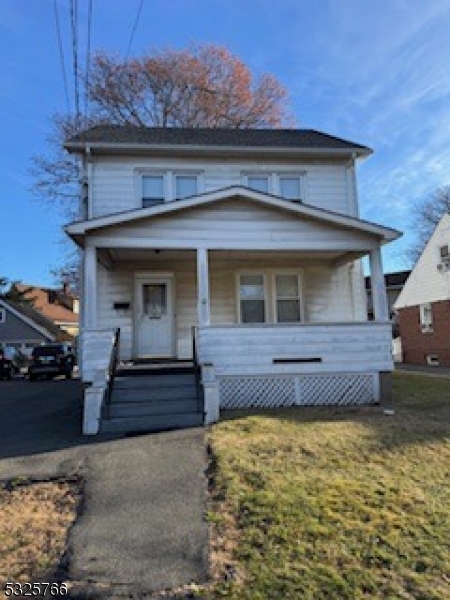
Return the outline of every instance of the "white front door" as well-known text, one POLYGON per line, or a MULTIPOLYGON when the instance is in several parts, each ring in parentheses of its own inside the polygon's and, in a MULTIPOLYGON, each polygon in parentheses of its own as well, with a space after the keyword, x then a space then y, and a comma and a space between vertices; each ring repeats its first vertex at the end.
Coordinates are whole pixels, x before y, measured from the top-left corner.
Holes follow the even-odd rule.
POLYGON ((173 285, 172 278, 161 276, 140 276, 136 278, 135 295, 135 332, 136 352, 137 358, 154 357, 168 357, 173 356, 174 338, 174 314, 173 285))

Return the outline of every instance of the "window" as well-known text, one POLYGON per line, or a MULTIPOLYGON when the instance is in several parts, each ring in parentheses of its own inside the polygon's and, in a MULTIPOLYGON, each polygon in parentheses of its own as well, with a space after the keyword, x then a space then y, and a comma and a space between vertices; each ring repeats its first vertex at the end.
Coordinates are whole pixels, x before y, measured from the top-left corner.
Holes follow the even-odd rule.
POLYGON ((437 354, 428 354, 427 353, 426 358, 427 365, 432 366, 438 366, 440 365, 439 360, 439 358, 437 354))
POLYGON ((301 186, 301 178, 293 176, 279 176, 279 195, 287 199, 300 201, 302 199, 301 186))
POLYGON ((448 245, 444 245, 439 248, 440 256, 441 259, 450 259, 449 250, 449 249, 448 245))
POLYGON ((265 300, 265 293, 264 276, 261 274, 249 275, 241 275, 239 279, 240 322, 245 323, 264 323, 266 315, 265 300))
POLYGON ((432 332, 433 322, 432 307, 430 303, 420 305, 420 323, 422 332, 432 332))
POLYGON ((6 322, 6 312, 5 308, 0 308, 0 324, 2 324, 6 322))
POLYGON ((277 274, 275 278, 276 312, 276 321, 279 323, 293 323, 301 321, 300 286, 299 276, 296 274, 277 274))
POLYGON ((269 192, 269 175, 247 175, 247 186, 253 190, 262 192, 267 193, 269 192))
POLYGON ((175 198, 180 199, 196 195, 198 192, 198 180, 197 176, 187 175, 177 175, 175 179, 176 181, 175 198))
POLYGON ((164 179, 163 175, 146 175, 142 177, 142 206, 145 208, 164 202, 165 198, 164 183, 164 179))

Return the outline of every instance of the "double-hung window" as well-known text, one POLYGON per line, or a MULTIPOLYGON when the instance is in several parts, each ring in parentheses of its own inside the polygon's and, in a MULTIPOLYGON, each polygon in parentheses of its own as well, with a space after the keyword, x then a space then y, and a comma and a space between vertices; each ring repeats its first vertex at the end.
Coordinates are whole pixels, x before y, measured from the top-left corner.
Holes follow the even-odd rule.
POLYGON ((279 195, 286 199, 298 201, 302 201, 302 184, 300 176, 288 176, 280 175, 278 179, 279 187, 279 195))
POLYGON ((275 282, 275 314, 276 322, 281 323, 297 323, 301 321, 301 291, 300 278, 298 274, 276 274, 274 278, 275 282))
POLYGON ((266 319, 265 281, 263 274, 243 274, 239 276, 239 292, 240 314, 240 322, 245 323, 264 323, 266 319))
POLYGON ((180 199, 196 195, 198 192, 198 179, 197 175, 186 175, 175 175, 175 198, 180 199))
POLYGON ((253 174, 251 175, 247 175, 246 182, 248 187, 256 191, 267 193, 269 193, 270 189, 270 184, 269 186, 270 180, 269 175, 260 174, 253 174))
POLYGON ((160 174, 144 175, 142 178, 142 205, 144 208, 165 202, 165 196, 166 198, 164 177, 161 173, 160 174))
POLYGON ((432 307, 430 303, 420 304, 419 310, 420 308, 420 324, 422 332, 432 332, 433 328, 433 318, 432 307))

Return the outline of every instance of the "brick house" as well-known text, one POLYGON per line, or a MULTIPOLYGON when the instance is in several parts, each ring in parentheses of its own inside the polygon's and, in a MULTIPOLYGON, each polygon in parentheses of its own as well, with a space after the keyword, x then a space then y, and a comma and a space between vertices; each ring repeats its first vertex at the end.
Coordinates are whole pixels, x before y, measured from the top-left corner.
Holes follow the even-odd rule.
POLYGON ((409 364, 450 366, 450 215, 445 213, 423 251, 394 306, 395 310, 398 311, 399 329, 402 342, 403 362, 409 364))

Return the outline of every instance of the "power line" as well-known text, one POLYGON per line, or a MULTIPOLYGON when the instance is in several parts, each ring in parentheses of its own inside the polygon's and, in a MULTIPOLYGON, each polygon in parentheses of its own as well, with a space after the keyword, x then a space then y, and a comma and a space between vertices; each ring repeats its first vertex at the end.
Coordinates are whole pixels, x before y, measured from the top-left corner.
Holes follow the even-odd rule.
POLYGON ((62 73, 63 81, 63 85, 65 97, 67 108, 68 113, 70 113, 70 106, 69 93, 68 82, 63 49, 61 31, 58 9, 57 0, 54 0, 54 12, 56 25, 58 46, 59 50, 59 56, 62 73))
POLYGON ((90 65, 91 41, 92 19, 93 2, 90 0, 88 2, 88 13, 87 36, 87 41, 86 56, 85 69, 84 92, 84 120, 86 125, 87 120, 89 107, 90 97, 90 65))
POLYGON ((144 0, 140 0, 140 3, 137 12, 134 24, 132 30, 127 48, 125 55, 124 62, 126 63, 128 59, 134 38, 138 25, 140 19, 142 8, 143 8, 144 0))
POLYGON ((70 3, 71 23, 72 39, 73 70, 74 80, 74 88, 75 110, 75 118, 78 118, 80 114, 79 82, 78 73, 78 4, 77 0, 71 0, 70 3))

